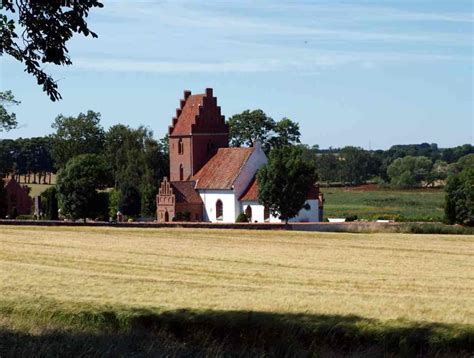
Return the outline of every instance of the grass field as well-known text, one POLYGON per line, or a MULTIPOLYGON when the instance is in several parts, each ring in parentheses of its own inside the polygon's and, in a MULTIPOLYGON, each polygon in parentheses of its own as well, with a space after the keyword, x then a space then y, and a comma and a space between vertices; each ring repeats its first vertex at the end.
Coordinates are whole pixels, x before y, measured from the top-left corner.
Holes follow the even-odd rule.
POLYGON ((392 216, 399 219, 409 221, 442 221, 444 216, 444 202, 445 194, 442 189, 402 190, 382 190, 374 189, 366 191, 342 188, 321 188, 326 200, 324 209, 326 218, 345 217, 357 215, 359 219, 373 219, 380 215, 385 215, 392 216))
POLYGON ((222 230, 7 227, 0 227, 0 343, 1 356, 31 354, 38 349, 46 355, 66 354, 70 350, 87 355, 126 354, 144 350, 151 354, 222 354, 233 353, 290 355, 312 352, 331 356, 336 352, 379 355, 388 352, 411 354, 427 352, 469 354, 474 341, 474 237, 394 234, 356 234, 238 231, 222 230))

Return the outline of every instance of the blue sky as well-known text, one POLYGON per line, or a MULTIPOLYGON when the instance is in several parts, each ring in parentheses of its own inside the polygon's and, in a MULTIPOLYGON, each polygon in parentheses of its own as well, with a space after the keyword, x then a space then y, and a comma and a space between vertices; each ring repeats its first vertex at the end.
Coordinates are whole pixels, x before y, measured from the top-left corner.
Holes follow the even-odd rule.
POLYGON ((37 136, 52 133, 51 123, 58 114, 73 115, 92 109, 101 113, 105 129, 118 122, 132 126, 145 125, 154 131, 156 138, 164 135, 185 88, 197 93, 212 86, 226 118, 247 109, 261 108, 274 119, 288 117, 300 123, 303 143, 324 147, 354 145, 366 148, 387 148, 394 144, 435 142, 444 147, 473 142, 473 1, 450 0, 342 1, 211 0, 201 1, 171 0, 144 1, 104 0, 105 7, 92 12, 89 19, 90 28, 99 34, 99 39, 76 37, 68 44, 74 66, 64 67, 46 66, 58 81, 64 100, 52 103, 19 64, 6 57, 0 59, 0 89, 11 89, 22 104, 15 109, 21 128, 0 135, 4 138, 37 136))

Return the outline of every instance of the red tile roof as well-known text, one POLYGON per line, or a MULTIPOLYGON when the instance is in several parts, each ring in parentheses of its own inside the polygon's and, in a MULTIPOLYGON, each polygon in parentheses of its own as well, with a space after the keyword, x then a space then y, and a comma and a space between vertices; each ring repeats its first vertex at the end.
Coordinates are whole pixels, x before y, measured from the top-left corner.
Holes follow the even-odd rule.
POLYGON ((187 135, 191 134, 192 124, 196 124, 196 116, 199 115, 199 107, 203 105, 203 99, 205 96, 205 94, 197 94, 195 95, 190 95, 186 100, 183 108, 171 133, 171 135, 187 135))
POLYGON ((176 202, 179 203, 202 204, 202 200, 198 192, 194 189, 195 185, 195 181, 176 181, 171 183, 176 198, 176 202))
POLYGON ((239 200, 244 201, 258 201, 258 184, 255 176, 250 183, 248 187, 242 195, 239 200))
MULTIPOLYGON (((245 191, 239 199, 239 200, 244 201, 258 201, 258 183, 256 177, 254 177, 245 191)), ((307 200, 315 199, 319 199, 319 187, 315 185, 311 185, 311 187, 309 188, 307 196, 307 200)))
POLYGON ((216 154, 195 174, 193 178, 196 182, 196 189, 231 189, 241 170, 255 148, 219 148, 216 154))

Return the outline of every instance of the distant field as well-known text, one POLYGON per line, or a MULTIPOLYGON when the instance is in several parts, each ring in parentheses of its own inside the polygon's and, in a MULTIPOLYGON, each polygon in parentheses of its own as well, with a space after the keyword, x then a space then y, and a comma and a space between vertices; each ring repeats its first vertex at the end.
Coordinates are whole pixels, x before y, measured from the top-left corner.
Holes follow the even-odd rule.
POLYGON ((326 200, 324 218, 336 218, 357 215, 359 219, 374 219, 380 215, 386 215, 393 216, 399 219, 409 221, 442 221, 444 214, 444 200, 445 194, 442 189, 403 190, 376 190, 364 191, 351 188, 347 189, 343 188, 322 188, 326 200))
POLYGON ((379 353, 389 351, 410 353, 433 349, 468 350, 474 336, 474 236, 429 235, 309 233, 278 231, 265 232, 224 230, 7 227, 0 227, 0 339, 4 338, 19 356, 39 347, 49 354, 66 353, 68 348, 84 354, 124 353, 123 343, 137 327, 145 327, 146 334, 156 334, 166 342, 173 336, 172 343, 140 343, 152 353, 189 353, 189 344, 199 346, 206 354, 228 352, 246 345, 248 352, 268 351, 280 346, 288 354, 322 349, 325 345, 352 350, 367 346, 379 353), (88 332, 105 332, 101 341, 96 334, 87 337, 88 332), (30 343, 29 348, 21 348, 25 338, 30 343), (234 343, 233 334, 241 338, 234 343))

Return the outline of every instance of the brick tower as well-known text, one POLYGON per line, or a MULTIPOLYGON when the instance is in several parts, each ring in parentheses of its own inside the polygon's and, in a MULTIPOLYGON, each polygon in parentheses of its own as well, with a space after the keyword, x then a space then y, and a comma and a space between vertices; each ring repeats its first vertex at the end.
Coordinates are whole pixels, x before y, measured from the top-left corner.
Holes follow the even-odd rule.
POLYGON ((191 95, 191 91, 184 91, 184 99, 181 100, 180 107, 176 110, 176 114, 169 129, 170 182, 190 180, 195 173, 216 153, 218 148, 228 147, 229 137, 229 129, 218 105, 216 97, 214 97, 212 88, 207 88, 205 94, 201 94, 191 95))

